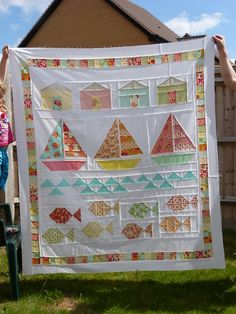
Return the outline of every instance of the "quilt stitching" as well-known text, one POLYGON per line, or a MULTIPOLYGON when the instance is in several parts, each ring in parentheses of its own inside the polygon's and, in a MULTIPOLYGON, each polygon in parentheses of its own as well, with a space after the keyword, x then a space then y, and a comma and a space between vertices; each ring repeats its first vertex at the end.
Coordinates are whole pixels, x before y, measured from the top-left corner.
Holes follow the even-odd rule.
MULTIPOLYGON (((206 140, 205 121, 201 119, 205 111, 205 105, 200 102, 204 100, 204 78, 203 65, 204 49, 200 50, 160 56, 139 57, 127 58, 117 58, 93 60, 60 60, 34 59, 28 60, 28 66, 22 66, 22 80, 24 91, 25 114, 28 155, 30 162, 29 166, 30 186, 30 200, 31 224, 35 226, 32 230, 32 242, 33 264, 59 264, 63 263, 67 264, 95 262, 132 260, 166 260, 170 259, 175 260, 179 260, 205 258, 211 258, 213 254, 211 243, 211 234, 209 226, 210 217, 209 204, 207 162, 207 149, 206 140), (103 254, 91 256, 62 257, 58 258, 48 257, 39 256, 39 239, 37 233, 38 226, 37 222, 38 210, 38 202, 37 172, 35 168, 36 158, 34 139, 34 131, 32 105, 31 99, 29 66, 33 66, 41 68, 49 67, 54 68, 65 68, 86 67, 90 68, 129 66, 137 66, 157 64, 172 62, 180 62, 185 60, 196 60, 197 64, 196 71, 196 99, 200 101, 197 105, 197 112, 199 148, 199 160, 202 174, 200 179, 201 193, 200 199, 203 206, 202 214, 203 218, 204 243, 205 249, 201 251, 189 252, 146 252, 114 254, 103 254)), ((58 242, 63 236, 59 229, 51 229, 49 234, 43 234, 46 240, 58 242)), ((176 220, 170 223, 168 218, 166 222, 164 229, 173 230, 178 229, 176 220)), ((190 217, 180 222, 186 230, 191 228, 190 217)), ((196 180, 195 174, 187 172, 185 176, 185 180, 196 180)), ((175 144, 175 148, 181 150, 190 144, 186 142, 185 144, 175 144)), ((44 188, 52 187, 53 184, 50 180, 43 184, 44 188)), ((169 101, 176 101, 176 95, 168 94, 169 101)), ((77 181, 78 185, 88 184, 81 179, 77 181)), ((69 231, 69 238, 73 239, 72 232, 69 231)), ((191 204, 196 207, 196 200, 193 200, 191 204)), ((107 229, 111 231, 111 224, 107 229)), ((173 143, 168 145, 172 147, 173 143)), ((88 186, 85 188, 91 190, 88 186)), ((162 179, 157 177, 156 180, 162 179)))

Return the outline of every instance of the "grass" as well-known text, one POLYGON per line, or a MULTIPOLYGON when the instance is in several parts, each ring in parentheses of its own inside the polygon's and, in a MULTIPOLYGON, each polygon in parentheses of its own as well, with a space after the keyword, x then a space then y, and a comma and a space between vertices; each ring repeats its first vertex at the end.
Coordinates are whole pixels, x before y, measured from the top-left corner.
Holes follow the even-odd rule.
POLYGON ((227 267, 223 270, 203 270, 163 272, 135 272, 92 274, 66 274, 21 276, 21 298, 18 302, 10 301, 9 296, 9 286, 6 259, 1 249, 0 253, 0 314, 25 314, 29 313, 36 314, 72 313, 87 314, 139 314, 170 313, 179 314, 186 313, 190 314, 211 313, 236 314, 236 232, 226 231, 224 235, 224 241, 227 267))

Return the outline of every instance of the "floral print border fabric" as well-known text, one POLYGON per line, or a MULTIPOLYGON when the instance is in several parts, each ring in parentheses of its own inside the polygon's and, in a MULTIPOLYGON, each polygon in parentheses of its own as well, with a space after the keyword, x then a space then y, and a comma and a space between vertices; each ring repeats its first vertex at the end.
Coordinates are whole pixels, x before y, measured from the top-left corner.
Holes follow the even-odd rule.
POLYGON ((220 224, 220 216, 217 160, 210 155, 217 156, 215 129, 213 64, 214 60, 213 42, 206 38, 188 42, 134 47, 87 49, 12 49, 10 53, 17 140, 20 177, 21 214, 23 247, 23 268, 25 273, 70 272, 89 272, 184 269, 224 267, 224 257, 220 224))

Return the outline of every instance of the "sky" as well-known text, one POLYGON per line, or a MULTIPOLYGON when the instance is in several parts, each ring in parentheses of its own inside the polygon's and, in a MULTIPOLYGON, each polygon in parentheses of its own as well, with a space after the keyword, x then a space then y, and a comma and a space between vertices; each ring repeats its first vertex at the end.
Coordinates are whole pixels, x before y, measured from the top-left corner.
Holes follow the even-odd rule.
MULTIPOLYGON (((132 0, 132 2, 146 9, 167 26, 180 36, 182 36, 186 33, 193 35, 205 34, 211 36, 215 34, 222 34, 225 38, 228 52, 230 59, 236 59, 236 20, 235 16, 236 8, 236 0, 165 0, 132 0)), ((44 11, 53 0, 0 0, 0 48, 7 44, 11 47, 16 47, 19 43, 26 35, 37 21, 44 11)), ((70 0, 74 2, 79 0, 70 0)))

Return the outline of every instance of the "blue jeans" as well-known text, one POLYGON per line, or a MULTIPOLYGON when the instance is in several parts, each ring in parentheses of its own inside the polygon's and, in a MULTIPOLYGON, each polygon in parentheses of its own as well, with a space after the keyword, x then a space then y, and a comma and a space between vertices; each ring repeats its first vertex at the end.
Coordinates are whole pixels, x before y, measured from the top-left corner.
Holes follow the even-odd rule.
POLYGON ((8 176, 8 172, 9 162, 8 157, 7 148, 0 147, 0 190, 5 190, 5 186, 8 176))

